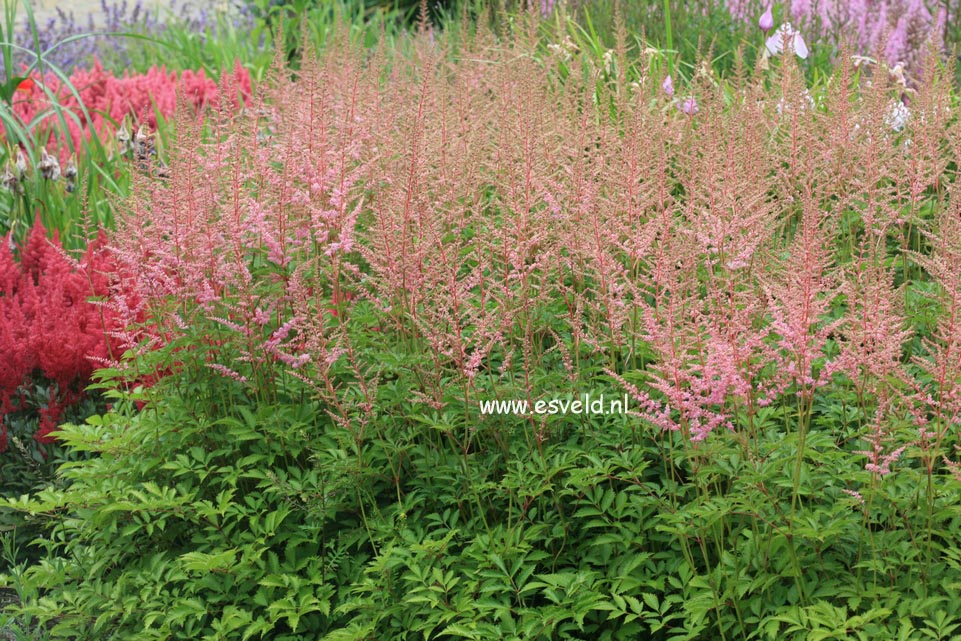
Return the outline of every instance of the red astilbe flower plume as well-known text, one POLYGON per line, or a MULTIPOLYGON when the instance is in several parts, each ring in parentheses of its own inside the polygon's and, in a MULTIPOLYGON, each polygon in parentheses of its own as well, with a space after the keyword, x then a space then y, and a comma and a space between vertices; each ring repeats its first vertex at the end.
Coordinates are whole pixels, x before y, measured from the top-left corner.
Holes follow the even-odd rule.
MULTIPOLYGON (((251 94, 251 79, 248 71, 237 62, 232 71, 223 73, 220 85, 202 71, 168 72, 164 66, 153 67, 144 74, 125 74, 119 78, 101 67, 98 61, 90 70, 75 69, 70 78, 71 85, 77 89, 76 97, 53 72, 42 76, 36 71, 30 78, 33 84, 16 94, 13 105, 15 114, 26 123, 33 123, 38 116, 51 108, 54 101, 77 118, 66 117, 68 132, 76 149, 95 132, 103 140, 110 139, 114 132, 114 125, 129 117, 151 129, 156 129, 158 114, 166 119, 174 114, 178 106, 178 94, 197 114, 206 109, 219 107, 223 96, 227 97, 226 105, 237 111, 251 94), (81 105, 86 108, 89 119, 84 115, 81 105)), ((55 131, 61 126, 59 120, 42 119, 33 129, 38 141, 65 163, 69 151, 68 146, 56 138, 55 131)))
POLYGON ((41 426, 35 437, 42 442, 47 442, 64 410, 81 399, 95 367, 107 361, 124 347, 119 332, 127 321, 110 310, 88 301, 92 297, 107 297, 116 287, 116 266, 103 248, 104 235, 91 244, 81 260, 74 260, 61 249, 56 234, 50 239, 38 219, 15 260, 7 243, 0 250, 0 265, 3 269, 0 286, 0 359, 5 365, 0 370, 0 416, 17 409, 18 388, 42 382, 33 378, 38 374, 55 385, 55 394, 46 408, 41 408, 41 426))
POLYGON ((13 255, 12 248, 12 232, 0 240, 0 295, 5 296, 13 296, 16 292, 19 281, 19 267, 13 255))
POLYGON ((35 355, 28 350, 30 324, 18 302, 11 296, 0 297, 0 360, 4 365, 0 370, 0 415, 4 415, 14 409, 13 401, 19 387, 33 370, 36 362, 35 355))

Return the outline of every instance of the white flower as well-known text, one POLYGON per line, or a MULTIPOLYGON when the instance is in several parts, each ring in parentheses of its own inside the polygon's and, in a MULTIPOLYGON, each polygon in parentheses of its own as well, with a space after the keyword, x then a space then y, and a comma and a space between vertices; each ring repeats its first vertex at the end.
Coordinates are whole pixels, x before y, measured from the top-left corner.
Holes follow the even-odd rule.
POLYGON ((788 23, 783 23, 766 42, 766 47, 771 55, 776 55, 788 50, 796 54, 799 58, 806 59, 809 53, 808 49, 801 34, 797 31, 788 23))
POLYGON ((904 65, 900 62, 894 66, 888 69, 891 80, 902 87, 907 87, 907 79, 905 75, 904 65))
MULTIPOLYGON (((806 88, 801 95, 802 100, 799 103, 800 111, 804 112, 810 109, 814 109, 816 105, 814 100, 810 93, 806 88)), ((777 114, 782 115, 785 111, 789 113, 793 110, 793 103, 789 100, 787 101, 782 97, 776 105, 777 114)))
POLYGON ((910 117, 910 112, 906 105, 900 101, 895 101, 890 107, 885 118, 885 124, 896 132, 902 131, 906 125, 910 117))
POLYGON ((547 45, 548 50, 554 54, 564 58, 565 61, 570 59, 570 56, 567 52, 560 44, 551 43, 547 45))
POLYGON ((46 149, 41 147, 41 159, 36 167, 44 179, 55 181, 59 179, 61 175, 61 170, 59 162, 56 157, 52 156, 47 153, 46 149))
POLYGON ((605 71, 607 74, 611 74, 614 67, 614 54, 613 50, 607 49, 603 55, 603 62, 605 71))

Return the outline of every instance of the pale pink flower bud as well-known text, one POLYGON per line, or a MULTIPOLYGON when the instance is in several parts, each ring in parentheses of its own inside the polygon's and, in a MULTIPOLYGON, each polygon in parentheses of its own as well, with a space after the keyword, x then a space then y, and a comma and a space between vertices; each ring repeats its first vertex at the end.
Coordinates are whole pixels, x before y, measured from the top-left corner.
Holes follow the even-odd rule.
POLYGON ((758 24, 760 28, 765 34, 773 28, 774 22, 772 11, 772 6, 769 5, 766 10, 762 15, 759 20, 758 24))
POLYGON ((261 308, 257 308, 254 312, 253 319, 255 323, 262 326, 266 325, 271 321, 272 315, 272 309, 265 310, 261 308))
POLYGON ((842 489, 842 493, 843 492, 849 495, 858 501, 861 505, 865 505, 865 501, 863 497, 859 492, 852 490, 842 489))
POLYGON ((61 170, 59 162, 57 158, 48 154, 45 148, 41 148, 41 161, 37 164, 37 168, 43 178, 48 180, 55 181, 59 179, 61 175, 61 170))

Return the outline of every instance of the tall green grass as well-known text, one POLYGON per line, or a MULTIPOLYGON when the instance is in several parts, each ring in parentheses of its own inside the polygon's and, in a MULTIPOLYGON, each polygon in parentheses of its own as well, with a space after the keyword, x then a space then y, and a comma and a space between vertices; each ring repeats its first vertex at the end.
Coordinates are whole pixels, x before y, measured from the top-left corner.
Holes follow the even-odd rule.
MULTIPOLYGON (((112 225, 113 214, 107 193, 126 194, 126 168, 110 152, 111 143, 100 139, 94 130, 78 149, 68 134, 68 123, 79 125, 91 118, 67 72, 49 61, 50 55, 56 48, 88 34, 71 37, 46 50, 40 48, 30 51, 16 45, 14 35, 20 21, 19 10, 23 11, 35 42, 39 42, 37 21, 30 2, 20 3, 16 0, 6 0, 0 32, 0 56, 5 77, 0 104, 0 121, 6 134, 0 153, 0 167, 11 167, 16 160, 18 148, 26 157, 30 168, 18 191, 4 190, 0 193, 0 233, 13 233, 14 240, 21 240, 35 219, 39 218, 47 229, 58 233, 67 248, 82 247, 97 228, 112 225), (17 86, 23 78, 35 73, 43 77, 53 76, 62 84, 62 88, 78 101, 80 113, 64 108, 57 96, 43 83, 39 83, 51 106, 26 122, 13 109, 17 86), (73 192, 67 192, 65 181, 46 181, 36 171, 44 143, 37 135, 38 130, 46 132, 52 128, 55 139, 68 147, 76 161, 77 175, 73 192), (15 52, 28 54, 33 60, 24 70, 14 69, 15 52)), ((116 34, 135 37, 139 34, 116 34)))

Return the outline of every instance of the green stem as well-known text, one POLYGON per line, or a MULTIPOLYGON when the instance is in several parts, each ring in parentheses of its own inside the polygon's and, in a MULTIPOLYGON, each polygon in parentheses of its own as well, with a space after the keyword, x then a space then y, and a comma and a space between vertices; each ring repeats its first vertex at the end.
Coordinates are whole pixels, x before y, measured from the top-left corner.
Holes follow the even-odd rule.
POLYGON ((673 55, 674 51, 673 42, 670 0, 663 0, 664 15, 666 35, 666 43, 668 54, 668 64, 669 74, 673 77, 674 73, 673 62, 673 55))
POLYGON ((809 426, 811 407, 813 404, 813 398, 808 402, 808 398, 803 398, 799 400, 798 409, 798 440, 794 471, 792 501, 792 516, 795 514, 799 498, 799 492, 801 469, 803 464, 806 436, 809 426))

